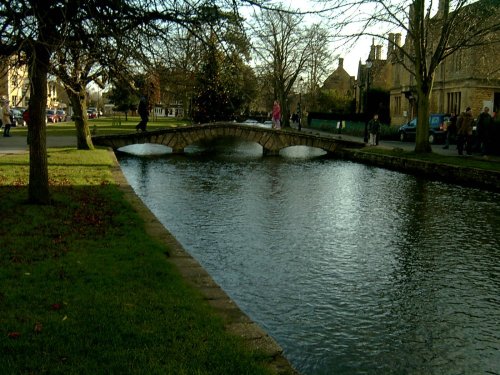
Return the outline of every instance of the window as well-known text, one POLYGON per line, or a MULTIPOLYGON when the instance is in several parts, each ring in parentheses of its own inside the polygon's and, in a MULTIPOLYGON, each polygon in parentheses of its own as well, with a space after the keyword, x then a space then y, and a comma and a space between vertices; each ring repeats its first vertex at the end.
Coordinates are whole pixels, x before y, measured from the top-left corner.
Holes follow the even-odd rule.
POLYGON ((452 92, 447 94, 447 113, 451 113, 454 112, 455 114, 459 114, 461 110, 461 92, 452 92))
POLYGON ((453 54, 453 69, 456 73, 457 72, 462 70, 462 52, 460 51, 458 51, 453 54))
POLYGON ((400 115, 401 113, 401 96, 397 96, 393 99, 395 100, 394 104, 394 114, 396 115, 400 115))

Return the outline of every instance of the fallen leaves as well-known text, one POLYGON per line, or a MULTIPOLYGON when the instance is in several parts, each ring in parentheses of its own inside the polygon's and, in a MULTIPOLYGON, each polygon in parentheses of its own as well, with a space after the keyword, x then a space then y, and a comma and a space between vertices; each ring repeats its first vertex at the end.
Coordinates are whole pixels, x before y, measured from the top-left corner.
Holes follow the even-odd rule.
POLYGON ((42 332, 43 328, 43 327, 42 323, 38 322, 36 324, 35 322, 34 331, 36 333, 38 333, 42 332))
POLYGON ((22 333, 15 331, 14 332, 10 332, 8 333, 8 337, 12 339, 16 339, 20 337, 22 333))

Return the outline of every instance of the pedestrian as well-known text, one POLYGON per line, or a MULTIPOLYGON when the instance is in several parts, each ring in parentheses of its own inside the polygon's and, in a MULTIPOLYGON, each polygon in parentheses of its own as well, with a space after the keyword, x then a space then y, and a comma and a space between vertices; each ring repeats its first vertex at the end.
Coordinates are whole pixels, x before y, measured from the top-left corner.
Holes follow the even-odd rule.
POLYGON ((377 145, 377 140, 381 125, 380 123, 378 114, 376 113, 370 121, 369 120, 368 126, 368 130, 370 134, 370 138, 369 143, 370 145, 375 146, 377 145))
POLYGON ((30 123, 29 106, 23 113, 23 120, 28 128, 27 133, 27 143, 28 145, 30 144, 30 140, 31 128, 30 123))
POLYGON ((457 149, 459 155, 463 155, 464 145, 468 156, 472 154, 472 143, 473 118, 471 108, 467 107, 465 112, 460 115, 457 120, 457 149))
POLYGON ((452 112, 449 119, 448 124, 446 128, 445 145, 442 149, 448 149, 450 144, 456 142, 457 128, 457 117, 455 113, 456 112, 452 112))
POLYGON ((292 122, 295 125, 293 126, 299 128, 299 117, 297 112, 296 112, 292 114, 291 118, 292 122))
POLYGON ((489 112, 489 107, 484 107, 483 111, 478 117, 476 126, 478 141, 478 147, 480 151, 483 156, 489 154, 490 143, 493 132, 493 119, 489 112))
POLYGON ((146 132, 146 127, 149 120, 149 110, 147 101, 145 96, 142 96, 139 103, 138 108, 138 113, 141 117, 141 121, 136 125, 136 131, 137 131, 141 130, 142 132, 146 132))
POLYGON ((280 118, 281 120, 281 109, 278 101, 276 100, 275 100, 273 105, 272 114, 272 127, 275 129, 281 129, 280 118))
POLYGON ((11 123, 10 113, 9 100, 5 97, 1 97, 1 104, 2 114, 1 118, 4 128, 4 132, 3 136, 6 137, 11 137, 10 133, 11 123))

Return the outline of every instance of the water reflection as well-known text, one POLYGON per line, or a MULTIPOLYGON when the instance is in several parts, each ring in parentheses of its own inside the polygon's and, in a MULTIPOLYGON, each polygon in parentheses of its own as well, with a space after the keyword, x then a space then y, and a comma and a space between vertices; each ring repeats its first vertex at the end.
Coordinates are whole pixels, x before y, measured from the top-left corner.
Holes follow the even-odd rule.
POLYGON ((252 319, 264 327, 283 347, 288 358, 303 374, 447 374, 498 373, 500 360, 499 330, 500 312, 499 288, 500 210, 497 194, 421 180, 403 174, 325 158, 321 151, 304 148, 289 148, 278 158, 263 158, 260 146, 247 143, 216 144, 211 150, 194 149, 183 157, 147 158, 124 157, 120 163, 130 183, 157 216, 252 319))

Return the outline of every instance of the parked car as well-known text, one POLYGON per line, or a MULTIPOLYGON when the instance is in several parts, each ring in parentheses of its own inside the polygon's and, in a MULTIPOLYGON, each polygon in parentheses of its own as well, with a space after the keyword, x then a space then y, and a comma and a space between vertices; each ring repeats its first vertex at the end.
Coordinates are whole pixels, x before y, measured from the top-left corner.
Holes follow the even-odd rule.
POLYGON ((87 111, 88 118, 91 119, 97 118, 97 112, 93 110, 89 109, 87 111))
POLYGON ((56 113, 58 115, 59 119, 59 121, 63 122, 67 120, 66 112, 63 110, 57 110, 56 113))
MULTIPOLYGON (((445 129, 450 119, 450 116, 445 114, 431 114, 429 118, 429 143, 433 144, 436 143, 442 143, 445 141, 446 133, 445 129)), ((416 135, 417 121, 416 117, 409 122, 401 126, 398 131, 400 142, 415 140, 416 135)))
POLYGON ((55 123, 59 122, 59 117, 56 112, 57 111, 49 109, 46 111, 47 121, 48 122, 55 123))
POLYGON ((23 118, 23 112, 18 109, 10 109, 11 126, 15 127, 16 126, 26 126, 26 124, 23 118))

